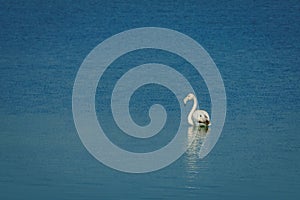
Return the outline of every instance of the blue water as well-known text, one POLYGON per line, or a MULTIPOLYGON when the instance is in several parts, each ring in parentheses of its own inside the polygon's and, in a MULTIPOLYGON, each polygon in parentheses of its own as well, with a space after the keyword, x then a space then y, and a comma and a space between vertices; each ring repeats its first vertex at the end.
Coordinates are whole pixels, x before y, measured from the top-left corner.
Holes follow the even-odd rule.
MULTIPOLYGON (((300 3, 296 1, 161 1, 53 1, 49 2, 33 1, 1 1, 0 18, 1 29, 0 34, 0 87, 1 91, 0 102, 0 199, 255 199, 296 199, 300 197, 300 117, 300 57, 300 3), (207 50, 217 65, 224 82, 227 98, 227 113, 226 122, 221 137, 212 152, 202 160, 197 157, 198 148, 197 144, 190 149, 178 160, 166 168, 148 174, 130 174, 117 171, 107 167, 99 162, 90 155, 80 141, 72 118, 72 89, 76 74, 84 58, 94 47, 107 38, 125 30, 147 26, 163 27, 179 31, 193 38, 207 50)), ((166 105, 168 111, 175 112, 171 109, 179 103, 175 100, 162 98, 157 94, 166 92, 165 96, 173 97, 163 88, 154 88, 148 87, 134 97, 130 109, 138 114, 132 116, 139 125, 147 124, 149 119, 142 114, 154 100, 166 105), (142 101, 141 96, 150 101, 142 101)), ((132 65, 135 56, 139 62, 153 60, 180 67, 188 64, 173 55, 158 51, 142 51, 128 56, 115 70, 117 74, 132 65)), ((122 137, 111 136, 116 139, 115 143, 137 152, 149 151, 162 146, 173 138, 166 130, 165 142, 155 141, 156 146, 152 146, 122 137)), ((208 92, 202 79, 195 90, 201 92, 201 105, 210 112, 210 101, 208 92)), ((106 93, 101 89, 108 89, 119 75, 108 75, 107 87, 97 89, 96 99, 102 98, 106 93)), ((110 118, 103 122, 107 129, 114 129, 110 118)), ((193 71, 186 71, 186 76, 191 80, 196 80, 193 71)))

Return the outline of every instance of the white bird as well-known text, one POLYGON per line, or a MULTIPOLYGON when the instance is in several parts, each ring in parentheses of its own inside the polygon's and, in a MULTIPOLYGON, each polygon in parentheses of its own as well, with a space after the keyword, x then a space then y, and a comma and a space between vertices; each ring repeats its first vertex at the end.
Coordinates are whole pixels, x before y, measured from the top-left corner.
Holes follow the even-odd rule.
POLYGON ((194 102, 193 106, 188 116, 188 123, 193 126, 201 127, 205 126, 209 126, 211 125, 210 120, 209 114, 204 110, 196 110, 198 106, 198 102, 196 97, 194 94, 190 93, 183 99, 185 105, 189 100, 193 100, 194 102))

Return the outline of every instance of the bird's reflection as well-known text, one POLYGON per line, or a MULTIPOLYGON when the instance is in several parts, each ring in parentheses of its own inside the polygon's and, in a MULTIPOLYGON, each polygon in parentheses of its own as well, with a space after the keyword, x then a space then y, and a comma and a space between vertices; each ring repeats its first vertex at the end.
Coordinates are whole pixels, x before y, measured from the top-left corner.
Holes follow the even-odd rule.
POLYGON ((201 153, 201 147, 202 149, 205 144, 205 141, 210 132, 210 128, 206 127, 189 127, 188 130, 188 135, 187 133, 188 138, 187 139, 190 145, 186 152, 187 154, 187 167, 189 171, 196 171, 197 169, 197 161, 200 159, 204 157, 205 155, 203 156, 201 153))

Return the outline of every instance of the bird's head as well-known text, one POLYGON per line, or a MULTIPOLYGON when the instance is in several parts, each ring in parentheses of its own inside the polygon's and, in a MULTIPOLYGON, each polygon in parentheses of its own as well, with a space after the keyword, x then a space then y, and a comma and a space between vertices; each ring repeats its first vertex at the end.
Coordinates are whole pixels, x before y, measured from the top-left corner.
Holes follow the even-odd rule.
POLYGON ((184 98, 185 99, 183 100, 185 105, 187 103, 187 101, 191 100, 195 97, 194 94, 190 93, 184 98))

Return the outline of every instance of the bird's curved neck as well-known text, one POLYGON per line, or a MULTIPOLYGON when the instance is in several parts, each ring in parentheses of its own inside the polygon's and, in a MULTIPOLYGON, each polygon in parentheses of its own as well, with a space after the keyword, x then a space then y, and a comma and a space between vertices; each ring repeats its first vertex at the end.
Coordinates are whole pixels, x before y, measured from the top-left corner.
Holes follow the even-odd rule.
POLYGON ((194 113, 197 108, 198 104, 197 98, 195 97, 193 97, 193 102, 194 100, 193 106, 188 116, 188 122, 190 125, 194 125, 192 118, 193 113, 194 113))

